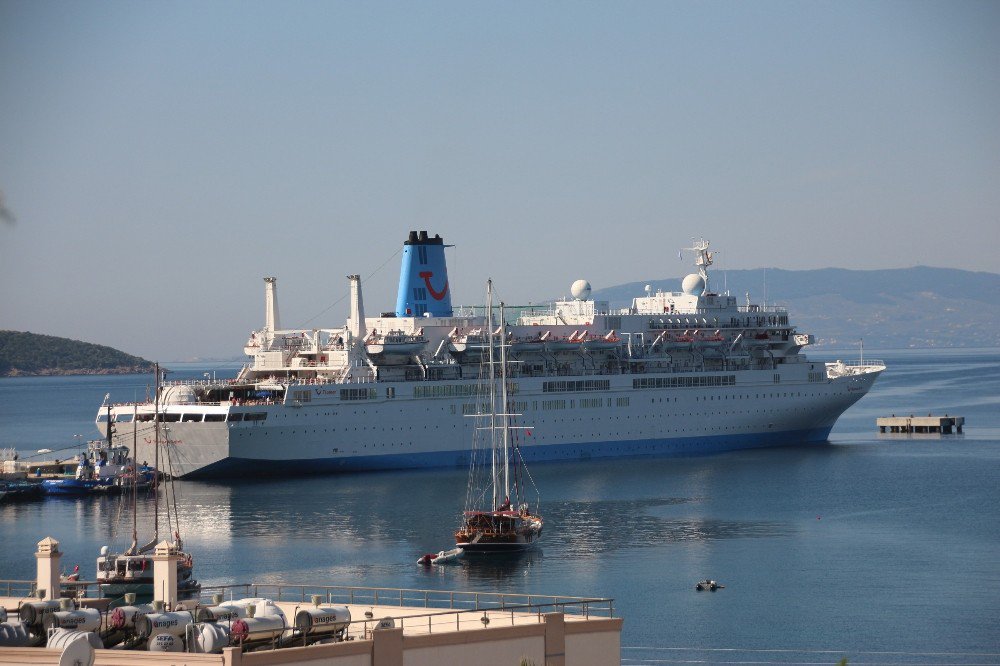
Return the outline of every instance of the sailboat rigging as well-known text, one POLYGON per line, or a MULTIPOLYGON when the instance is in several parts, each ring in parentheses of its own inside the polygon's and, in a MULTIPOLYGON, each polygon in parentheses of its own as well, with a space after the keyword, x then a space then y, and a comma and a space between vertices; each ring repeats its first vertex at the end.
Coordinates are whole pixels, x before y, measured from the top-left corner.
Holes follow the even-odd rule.
POLYGON ((493 311, 493 289, 491 279, 487 284, 487 347, 481 374, 485 380, 478 391, 476 416, 477 420, 473 444, 465 509, 459 529, 455 532, 456 546, 467 552, 517 552, 532 548, 541 536, 544 521, 537 511, 537 488, 536 493, 536 510, 532 511, 524 497, 524 484, 521 471, 525 469, 516 440, 512 438, 512 432, 526 428, 512 425, 511 419, 516 416, 511 408, 510 393, 514 387, 508 380, 507 334, 502 302, 500 306, 500 326, 494 330, 493 311), (488 471, 484 453, 476 445, 482 433, 488 433, 489 460, 488 471), (489 396, 489 413, 482 411, 481 398, 489 396), (497 347, 501 358, 496 359, 497 347))
MULTIPOLYGON (((160 386, 160 367, 156 363, 154 426, 154 466, 152 491, 154 495, 154 513, 152 539, 140 547, 137 522, 138 504, 138 491, 141 479, 136 469, 133 473, 128 494, 132 516, 131 545, 123 553, 112 553, 109 546, 103 546, 97 561, 97 579, 106 595, 116 596, 131 592, 143 595, 153 594, 153 569, 152 552, 160 541, 160 527, 159 518, 160 508, 159 493, 161 476, 159 472, 160 456, 160 426, 162 419, 159 406, 160 386)), ((180 537, 179 522, 173 532, 173 545, 179 557, 177 564, 178 593, 195 592, 200 589, 200 585, 193 577, 193 557, 183 551, 183 543, 180 537)), ((176 521, 176 493, 173 488, 173 477, 171 473, 168 493, 173 495, 174 508, 173 512, 176 521)), ((169 498, 165 498, 167 513, 167 524, 170 529, 170 509, 169 498)), ((137 428, 133 428, 133 450, 137 445, 137 428)), ((169 470, 169 451, 167 457, 169 470)))

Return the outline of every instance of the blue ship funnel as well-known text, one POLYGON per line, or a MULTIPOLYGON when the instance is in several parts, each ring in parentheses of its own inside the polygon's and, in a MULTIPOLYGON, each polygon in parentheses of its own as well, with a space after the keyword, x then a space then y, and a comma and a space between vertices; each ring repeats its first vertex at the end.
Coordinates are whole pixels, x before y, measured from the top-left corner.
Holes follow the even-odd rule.
POLYGON ((397 317, 422 317, 426 315, 437 317, 449 317, 453 315, 448 279, 443 240, 439 235, 429 238, 426 231, 410 231, 408 239, 404 243, 399 286, 395 313, 397 317))

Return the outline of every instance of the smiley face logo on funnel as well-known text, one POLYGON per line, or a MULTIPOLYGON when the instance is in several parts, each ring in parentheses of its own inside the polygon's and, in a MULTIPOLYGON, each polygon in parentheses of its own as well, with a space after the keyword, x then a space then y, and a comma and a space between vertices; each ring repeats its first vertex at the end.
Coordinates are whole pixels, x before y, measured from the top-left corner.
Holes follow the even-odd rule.
POLYGON ((423 278, 427 289, 430 294, 435 300, 440 301, 447 295, 448 289, 447 279, 443 287, 440 291, 435 290, 431 283, 431 279, 433 276, 433 272, 429 271, 419 272, 419 277, 423 278))

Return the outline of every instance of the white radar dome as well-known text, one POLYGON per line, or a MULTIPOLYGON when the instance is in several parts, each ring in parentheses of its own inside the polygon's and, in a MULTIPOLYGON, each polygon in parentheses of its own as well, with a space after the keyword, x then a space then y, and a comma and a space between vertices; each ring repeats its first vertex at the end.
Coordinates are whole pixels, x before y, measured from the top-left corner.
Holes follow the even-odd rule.
POLYGON ((194 391, 190 386, 184 385, 174 386, 166 387, 161 394, 161 404, 192 404, 197 402, 197 397, 194 391))
POLYGON ((698 274, 692 273, 685 277, 682 282, 682 289, 685 294, 690 295, 699 295, 705 290, 705 280, 698 274))
POLYGON ((571 287, 571 293, 574 299, 582 301, 586 301, 591 294, 592 288, 588 281, 581 279, 574 282, 571 287))

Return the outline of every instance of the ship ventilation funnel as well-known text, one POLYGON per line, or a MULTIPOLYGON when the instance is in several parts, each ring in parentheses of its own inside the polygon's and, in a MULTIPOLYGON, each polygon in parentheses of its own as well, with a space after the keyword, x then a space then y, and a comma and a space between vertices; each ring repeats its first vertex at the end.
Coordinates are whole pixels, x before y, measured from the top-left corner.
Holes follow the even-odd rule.
POLYGON ((280 329, 276 287, 276 277, 265 277, 265 328, 264 333, 268 343, 273 339, 275 331, 280 329))
POLYGON ((453 315, 444 248, 447 247, 439 235, 429 238, 426 231, 410 231, 408 239, 404 243, 399 286, 395 313, 397 317, 421 317, 425 316, 448 317, 453 315))
POLYGON ((350 308, 349 331, 354 339, 362 339, 367 335, 360 275, 347 275, 350 286, 350 308))

